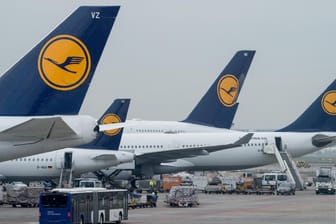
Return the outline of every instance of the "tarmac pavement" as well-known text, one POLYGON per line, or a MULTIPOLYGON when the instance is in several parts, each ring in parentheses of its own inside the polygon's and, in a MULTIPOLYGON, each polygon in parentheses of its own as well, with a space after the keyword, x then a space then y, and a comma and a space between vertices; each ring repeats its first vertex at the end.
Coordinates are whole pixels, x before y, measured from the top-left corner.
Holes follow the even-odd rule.
POLYGON ((295 224, 336 224, 336 199, 335 195, 316 195, 312 189, 311 191, 299 191, 293 196, 283 195, 285 196, 269 195, 238 195, 234 194, 230 195, 202 194, 199 195, 200 203, 199 207, 187 208, 176 208, 170 207, 162 202, 164 195, 160 195, 161 199, 156 208, 144 209, 129 210, 129 220, 124 223, 130 224, 141 224, 145 223, 166 224, 222 224, 238 224, 247 223, 251 224, 255 223, 262 224, 282 224, 286 223, 295 224))
MULTIPOLYGON (((227 194, 223 195, 199 193, 200 206, 189 208, 173 208, 164 203, 165 194, 159 194, 158 204, 156 208, 141 208, 129 210, 129 219, 122 222, 126 224, 142 224, 146 223, 161 224, 236 224, 248 223, 251 224, 255 223, 262 224, 282 224, 286 223, 293 224, 336 224, 336 195, 316 195, 313 189, 305 191, 297 191, 295 196, 260 195, 245 195, 227 194)), ((20 223, 29 224, 38 223, 38 208, 14 208, 4 205, 0 207, 0 224, 20 223)))

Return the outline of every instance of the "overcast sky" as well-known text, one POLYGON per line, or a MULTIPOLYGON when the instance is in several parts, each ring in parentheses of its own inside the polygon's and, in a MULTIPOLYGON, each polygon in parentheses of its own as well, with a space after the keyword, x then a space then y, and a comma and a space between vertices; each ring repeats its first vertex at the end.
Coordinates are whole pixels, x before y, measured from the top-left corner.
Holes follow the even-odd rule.
POLYGON ((82 1, 11 0, 1 2, 0 72, 3 73, 26 53, 76 8, 81 5, 118 5, 122 6, 80 113, 98 117, 116 97, 128 97, 132 98, 129 118, 139 118, 151 120, 182 120, 188 115, 236 51, 244 49, 257 51, 238 100, 240 105, 234 121, 235 128, 252 129, 264 128, 273 129, 282 127, 292 121, 306 109, 310 104, 336 77, 336 17, 335 13, 336 1, 332 0, 317 1, 313 0, 284 0, 280 1, 260 0, 210 1, 184 0, 82 1))

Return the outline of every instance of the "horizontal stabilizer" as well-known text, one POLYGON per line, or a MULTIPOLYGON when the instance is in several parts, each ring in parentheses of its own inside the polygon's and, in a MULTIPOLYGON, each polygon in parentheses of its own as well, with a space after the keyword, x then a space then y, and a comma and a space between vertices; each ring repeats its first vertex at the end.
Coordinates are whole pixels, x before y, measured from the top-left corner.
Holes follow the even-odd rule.
POLYGON ((235 142, 231 144, 224 145, 212 146, 205 147, 204 150, 205 150, 210 153, 213 152, 219 151, 221 150, 233 148, 242 146, 243 144, 247 144, 251 139, 253 135, 253 133, 248 133, 241 138, 235 142))
POLYGON ((312 144, 317 147, 323 147, 327 145, 333 143, 331 144, 335 144, 336 142, 336 136, 329 136, 321 134, 318 134, 312 137, 312 144))
POLYGON ((123 131, 123 129, 119 129, 120 122, 125 122, 127 114, 129 108, 130 100, 129 98, 125 98, 121 99, 117 99, 113 101, 113 102, 100 118, 97 123, 102 125, 96 128, 101 133, 98 133, 96 139, 88 144, 80 146, 82 148, 99 149, 105 149, 118 150, 123 131), (110 130, 110 126, 104 126, 109 124, 113 124, 114 129, 110 130))
POLYGON ((0 132, 0 140, 5 141, 37 141, 47 139, 54 139, 67 137, 72 136, 78 136, 64 121, 61 117, 51 117, 49 118, 34 118, 29 120, 25 122, 0 132))
POLYGON ((104 124, 98 125, 98 131, 101 132, 107 131, 115 129, 123 128, 130 125, 126 125, 126 123, 124 122, 119 122, 121 123, 116 123, 104 124))

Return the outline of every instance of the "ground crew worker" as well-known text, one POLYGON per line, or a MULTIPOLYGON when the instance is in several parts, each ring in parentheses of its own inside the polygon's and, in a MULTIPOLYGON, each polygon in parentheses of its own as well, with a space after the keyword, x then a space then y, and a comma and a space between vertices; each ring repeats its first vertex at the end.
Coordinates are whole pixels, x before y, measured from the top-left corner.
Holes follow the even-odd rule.
POLYGON ((154 191, 155 181, 151 179, 149 182, 149 184, 151 192, 156 192, 154 191))

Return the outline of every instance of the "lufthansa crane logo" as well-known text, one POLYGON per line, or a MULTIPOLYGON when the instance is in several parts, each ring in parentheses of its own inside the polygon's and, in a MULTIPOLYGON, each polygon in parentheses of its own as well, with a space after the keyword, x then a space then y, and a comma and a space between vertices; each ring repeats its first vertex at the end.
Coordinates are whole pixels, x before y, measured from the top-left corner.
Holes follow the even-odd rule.
POLYGON ((225 74, 220 80, 217 85, 217 94, 219 99, 223 105, 229 107, 233 106, 236 102, 239 90, 239 82, 235 76, 230 74, 225 74))
MULTIPOLYGON (((120 117, 118 115, 114 114, 107 114, 102 118, 101 123, 101 124, 105 124, 120 123, 121 121, 120 117)), ((122 129, 118 128, 120 129, 115 129, 104 131, 105 134, 110 136, 117 135, 120 131, 122 129)))
POLYGON ((42 79, 48 86, 57 90, 66 91, 72 90, 78 87, 85 82, 90 72, 91 66, 91 59, 90 54, 86 46, 77 38, 73 36, 69 35, 58 35, 49 40, 42 48, 39 55, 38 62, 38 70, 40 75, 42 79))
POLYGON ((332 90, 327 92, 326 92, 323 97, 321 103, 323 109, 327 114, 332 115, 336 115, 336 90, 332 90))

